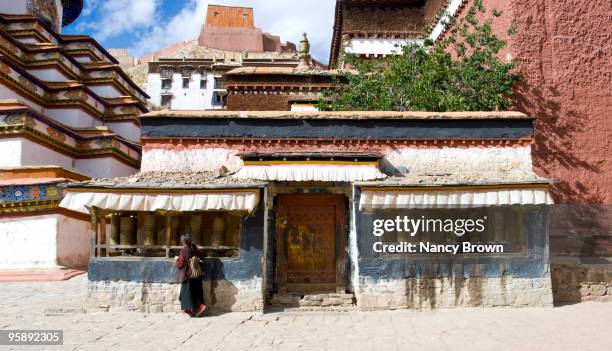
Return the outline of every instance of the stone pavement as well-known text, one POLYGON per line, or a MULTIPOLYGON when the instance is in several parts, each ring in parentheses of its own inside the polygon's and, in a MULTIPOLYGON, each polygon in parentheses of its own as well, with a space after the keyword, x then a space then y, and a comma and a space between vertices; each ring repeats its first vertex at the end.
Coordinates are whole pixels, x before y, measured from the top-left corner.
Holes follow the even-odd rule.
POLYGON ((0 284, 0 329, 64 329, 64 346, 35 347, 31 346, 0 346, 0 350, 213 350, 466 350, 612 350, 612 303, 590 302, 554 308, 529 308, 521 309, 499 308, 467 308, 421 312, 413 311, 268 313, 231 313, 218 316, 194 319, 175 314, 108 313, 83 310, 86 276, 79 276, 68 281, 7 283, 0 284))

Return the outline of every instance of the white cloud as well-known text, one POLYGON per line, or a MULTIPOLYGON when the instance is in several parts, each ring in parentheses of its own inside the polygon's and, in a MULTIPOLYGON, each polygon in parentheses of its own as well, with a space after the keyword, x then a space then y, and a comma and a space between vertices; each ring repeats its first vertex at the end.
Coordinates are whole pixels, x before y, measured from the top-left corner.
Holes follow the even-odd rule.
POLYGON ((100 22, 96 23, 92 22, 87 22, 81 23, 77 29, 81 30, 88 29, 93 30, 93 37, 101 41, 109 38, 128 33, 134 33, 141 29, 153 25, 157 20, 157 16, 161 6, 161 0, 109 0, 105 1, 95 0, 86 1, 86 6, 84 10, 84 15, 88 15, 95 11, 99 13, 100 22))
POLYGON ((152 26, 143 31, 139 37, 129 49, 131 54, 137 56, 141 56, 145 55, 183 40, 195 39, 199 34, 206 10, 207 2, 199 0, 189 0, 183 8, 174 16, 169 18, 165 17, 160 13, 159 20, 152 26))
POLYGON ((142 56, 183 40, 195 39, 199 34, 201 26, 205 19, 205 15, 208 4, 254 7, 256 26, 267 32, 280 36, 282 41, 290 41, 298 45, 302 32, 308 32, 313 56, 324 63, 327 63, 332 31, 335 0, 320 0, 298 1, 276 0, 184 0, 184 6, 176 15, 169 17, 162 12, 162 0, 87 0, 85 12, 100 12, 101 23, 86 23, 80 25, 94 30, 94 38, 101 40, 122 35, 130 35, 132 39, 129 47, 131 55, 142 56))

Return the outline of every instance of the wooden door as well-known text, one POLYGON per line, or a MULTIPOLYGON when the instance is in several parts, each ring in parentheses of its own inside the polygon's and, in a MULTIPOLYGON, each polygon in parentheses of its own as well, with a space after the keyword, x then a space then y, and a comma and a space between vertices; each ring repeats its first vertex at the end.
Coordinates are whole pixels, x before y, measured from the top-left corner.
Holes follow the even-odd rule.
POLYGON ((276 262, 277 282, 279 291, 328 291, 345 290, 346 244, 346 225, 345 221, 346 201, 343 196, 315 194, 297 194, 295 195, 279 195, 277 205, 277 256, 276 262))

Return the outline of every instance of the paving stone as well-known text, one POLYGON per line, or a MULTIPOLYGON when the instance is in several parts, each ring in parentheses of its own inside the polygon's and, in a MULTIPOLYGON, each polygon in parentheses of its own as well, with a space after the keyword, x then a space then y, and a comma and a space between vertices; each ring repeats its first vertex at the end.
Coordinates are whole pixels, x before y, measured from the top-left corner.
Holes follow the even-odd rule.
POLYGON ((65 345, 61 347, 35 348, 55 350, 265 350, 359 350, 465 350, 468 345, 471 350, 612 350, 612 340, 604 327, 612 324, 612 302, 586 302, 555 308, 533 308, 521 309, 499 308, 467 308, 441 309, 434 312, 417 312, 408 310, 364 312, 337 306, 322 308, 313 306, 308 313, 302 308, 267 314, 244 312, 227 313, 203 318, 194 318, 174 313, 108 312, 63 313, 59 315, 46 315, 45 310, 50 308, 66 311, 83 307, 87 288, 86 280, 72 280, 48 284, 38 283, 1 284, 0 289, 0 329, 62 329, 65 333, 65 345))

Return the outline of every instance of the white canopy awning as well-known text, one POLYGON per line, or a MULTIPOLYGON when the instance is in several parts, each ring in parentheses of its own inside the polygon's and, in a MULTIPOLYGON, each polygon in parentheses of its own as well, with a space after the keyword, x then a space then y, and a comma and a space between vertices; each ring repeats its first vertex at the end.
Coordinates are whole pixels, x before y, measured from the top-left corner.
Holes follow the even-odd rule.
POLYGON ((239 190, 192 192, 179 193, 175 192, 161 193, 115 192, 101 192, 73 191, 69 189, 59 206, 67 209, 83 213, 89 213, 89 208, 93 207, 106 210, 151 212, 158 211, 175 211, 179 212, 224 210, 233 211, 253 211, 257 206, 259 199, 259 192, 255 190, 239 190))
POLYGON ((345 182, 373 180, 386 178, 386 175, 380 171, 376 163, 372 163, 360 164, 357 163, 353 164, 281 164, 259 165, 245 165, 233 176, 240 179, 249 179, 271 181, 311 181, 334 182, 345 182))
POLYGON ((360 197, 360 210, 375 209, 414 208, 436 208, 489 206, 502 205, 542 205, 555 203, 546 188, 532 188, 506 189, 492 189, 480 190, 476 189, 462 190, 448 190, 440 189, 418 190, 391 189, 379 188, 372 190, 364 190, 360 197))

